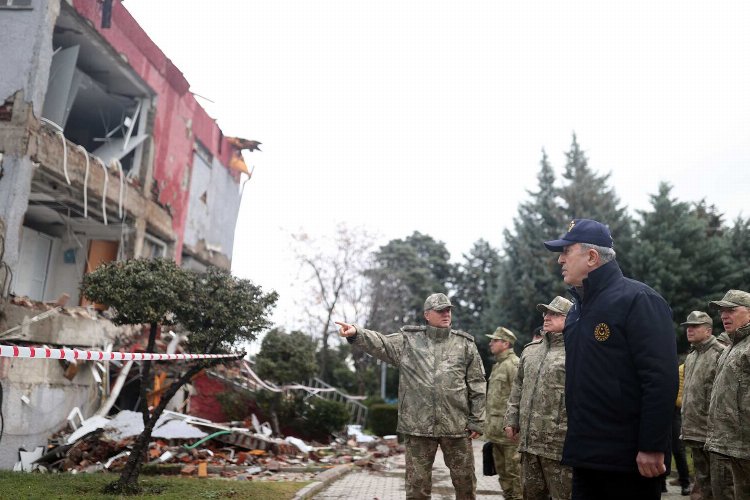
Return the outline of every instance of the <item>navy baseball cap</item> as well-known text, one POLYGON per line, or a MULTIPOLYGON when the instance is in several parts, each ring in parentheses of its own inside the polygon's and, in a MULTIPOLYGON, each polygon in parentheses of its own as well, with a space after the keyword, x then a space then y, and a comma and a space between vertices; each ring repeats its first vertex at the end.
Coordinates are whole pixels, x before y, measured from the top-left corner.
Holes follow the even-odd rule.
POLYGON ((544 244, 547 249, 554 252, 562 252, 564 247, 578 243, 586 243, 609 248, 613 248, 613 240, 607 226, 597 221, 588 219, 575 219, 569 224, 567 233, 557 240, 545 241, 544 244))

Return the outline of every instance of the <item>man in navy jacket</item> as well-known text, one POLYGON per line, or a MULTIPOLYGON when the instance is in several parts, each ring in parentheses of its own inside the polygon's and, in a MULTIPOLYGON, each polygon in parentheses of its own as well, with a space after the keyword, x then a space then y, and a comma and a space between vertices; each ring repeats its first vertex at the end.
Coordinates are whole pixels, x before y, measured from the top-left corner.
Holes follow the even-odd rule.
POLYGON ((671 439, 671 419, 678 386, 678 369, 674 326, 670 307, 660 295, 645 284, 624 277, 616 261, 612 238, 606 226, 594 220, 574 219, 561 239, 543 242, 548 250, 561 253, 558 258, 564 281, 569 285, 574 304, 567 316, 564 332, 566 355, 566 384, 565 395, 568 418, 568 429, 563 451, 562 463, 573 467, 573 499, 658 499, 661 495, 660 476, 666 472, 665 462, 671 439))

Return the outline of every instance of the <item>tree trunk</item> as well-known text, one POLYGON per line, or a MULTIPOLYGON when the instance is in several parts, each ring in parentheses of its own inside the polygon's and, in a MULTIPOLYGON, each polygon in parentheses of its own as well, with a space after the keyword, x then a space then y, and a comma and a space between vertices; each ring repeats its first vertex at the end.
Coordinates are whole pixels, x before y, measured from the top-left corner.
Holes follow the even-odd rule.
MULTIPOLYGON (((179 379, 169 386, 158 404, 144 424, 144 430, 137 438, 127 462, 118 480, 105 488, 105 492, 121 494, 137 494, 140 490, 138 480, 142 464, 150 442, 152 433, 155 425, 168 403, 181 387, 200 371, 211 366, 223 363, 232 358, 222 358, 214 360, 199 362, 187 370, 179 379)), ((151 362, 142 362, 146 365, 151 362)))
MULTIPOLYGON (((145 362, 141 361, 140 374, 141 376, 139 392, 139 410, 142 414, 144 425, 145 427, 149 418, 149 413, 147 397, 147 392, 150 385, 151 362, 145 362)), ((150 328, 148 342, 145 353, 154 353, 155 339, 158 329, 158 323, 151 323, 150 328)))

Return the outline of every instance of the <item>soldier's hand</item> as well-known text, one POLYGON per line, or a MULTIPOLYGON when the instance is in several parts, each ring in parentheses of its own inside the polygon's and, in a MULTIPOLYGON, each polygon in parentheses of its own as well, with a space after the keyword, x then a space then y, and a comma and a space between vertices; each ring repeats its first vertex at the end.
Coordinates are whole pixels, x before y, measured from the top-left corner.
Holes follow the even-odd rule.
POLYGON ((664 453, 660 452, 651 452, 639 451, 637 455, 636 460, 640 474, 645 477, 656 477, 666 473, 666 467, 664 463, 664 453))
POLYGON ((475 431, 470 431, 469 438, 472 439, 477 439, 481 434, 475 431))
POLYGON ((517 441, 518 439, 518 431, 512 427, 508 426, 504 428, 505 433, 507 438, 513 441, 517 441))
POLYGON ((356 328, 352 325, 342 322, 335 321, 335 324, 339 325, 339 335, 342 337, 350 337, 356 334, 356 328))

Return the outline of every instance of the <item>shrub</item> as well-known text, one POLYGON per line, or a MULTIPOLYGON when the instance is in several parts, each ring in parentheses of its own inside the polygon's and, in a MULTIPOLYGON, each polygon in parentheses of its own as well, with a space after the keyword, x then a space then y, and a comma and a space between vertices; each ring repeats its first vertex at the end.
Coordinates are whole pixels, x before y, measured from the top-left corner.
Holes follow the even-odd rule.
POLYGON ((345 404, 340 402, 318 398, 311 398, 305 412, 304 416, 310 431, 316 434, 320 433, 329 435, 333 433, 342 431, 344 427, 350 420, 350 414, 345 404))
POLYGON ((249 415, 249 408, 252 402, 252 400, 247 396, 236 391, 224 391, 226 392, 217 393, 216 398, 226 419, 230 421, 237 421, 242 420, 249 415))
POLYGON ((375 435, 381 436, 388 435, 392 435, 396 434, 397 423, 398 419, 398 406, 390 404, 374 404, 370 407, 368 416, 369 427, 375 435))

